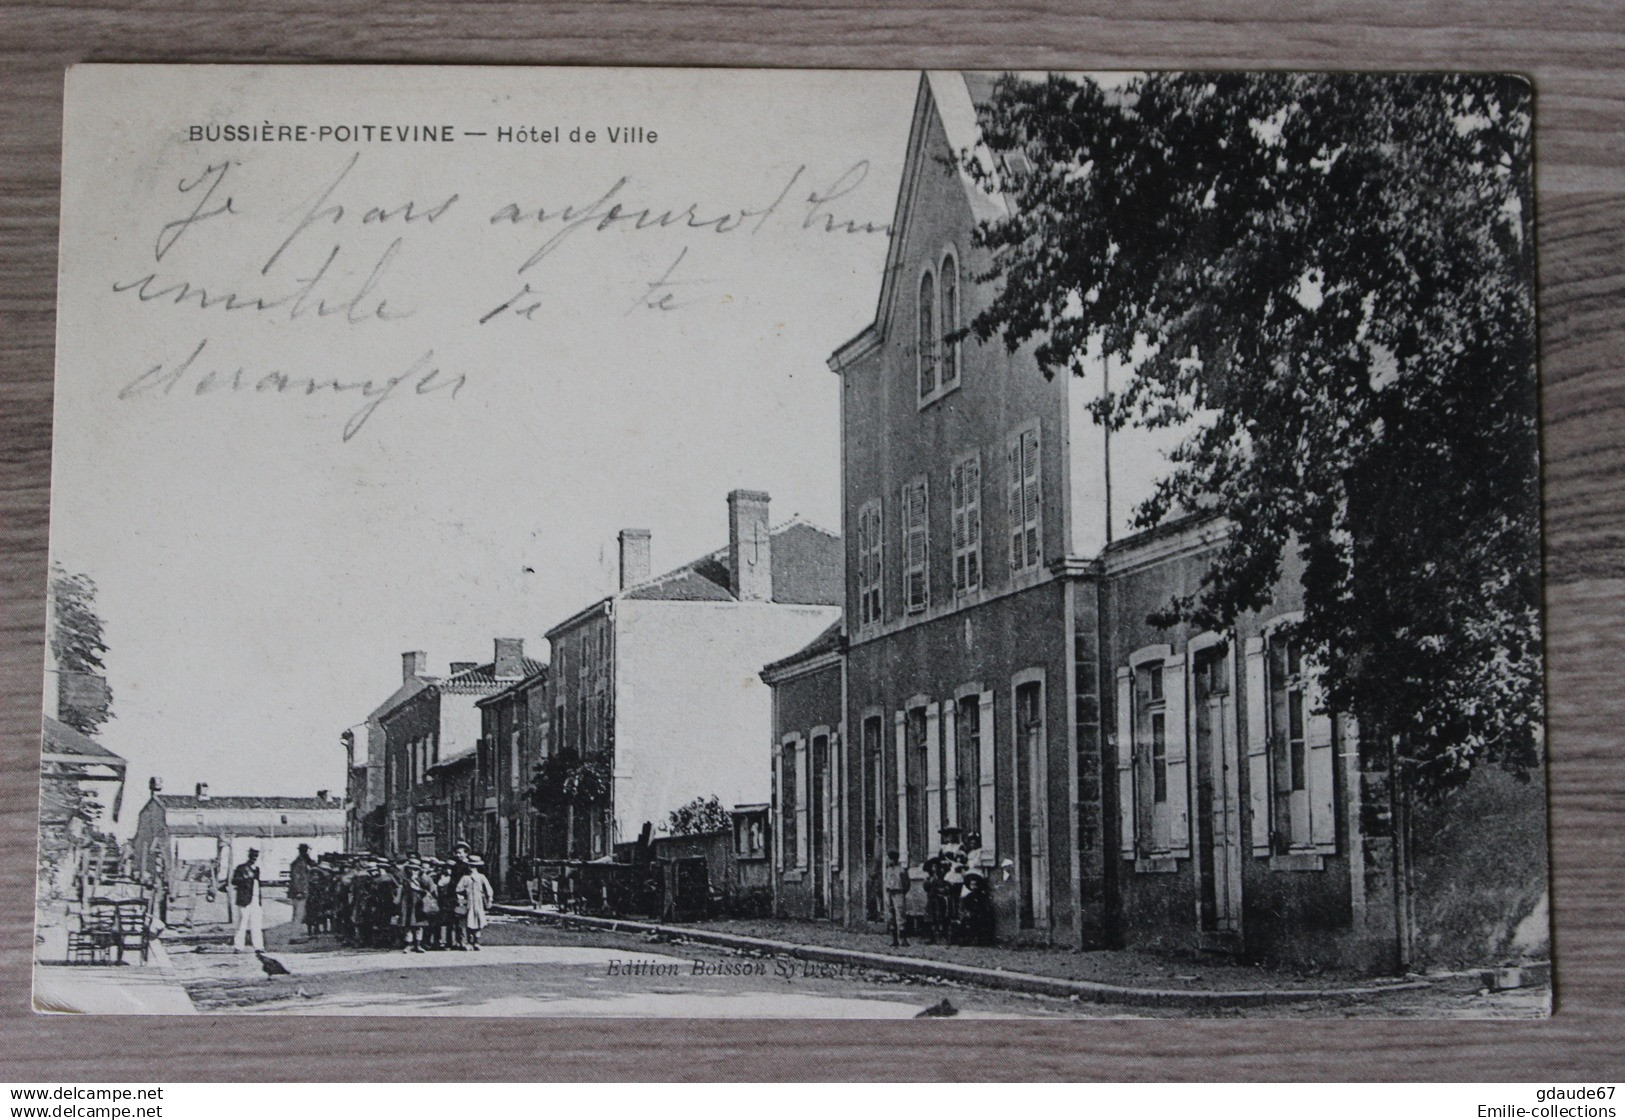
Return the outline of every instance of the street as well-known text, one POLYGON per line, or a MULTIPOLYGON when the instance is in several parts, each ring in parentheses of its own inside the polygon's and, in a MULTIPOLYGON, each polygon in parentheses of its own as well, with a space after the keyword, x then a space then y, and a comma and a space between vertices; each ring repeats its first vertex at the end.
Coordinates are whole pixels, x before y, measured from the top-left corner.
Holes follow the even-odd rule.
POLYGON ((1545 998, 1543 990, 1486 994, 1447 988, 1332 1003, 1310 999, 1257 1008, 1140 1008, 1026 995, 784 958, 749 956, 701 945, 658 942, 637 935, 564 928, 499 917, 487 928, 483 951, 404 953, 398 950, 344 948, 329 934, 293 944, 289 924, 267 930, 267 956, 288 971, 272 977, 253 953, 235 954, 222 944, 170 945, 169 960, 197 1010, 207 1013, 279 1014, 707 1018, 914 1018, 926 1011, 962 1018, 1258 1017, 1263 1018, 1470 1016, 1522 1018, 1535 1014, 1545 998))

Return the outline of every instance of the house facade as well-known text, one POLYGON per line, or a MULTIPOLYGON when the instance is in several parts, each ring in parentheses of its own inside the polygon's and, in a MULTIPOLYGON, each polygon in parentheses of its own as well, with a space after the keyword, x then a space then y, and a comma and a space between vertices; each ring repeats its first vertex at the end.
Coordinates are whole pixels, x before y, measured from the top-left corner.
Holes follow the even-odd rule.
POLYGON ((757 491, 737 490, 728 495, 728 545, 660 576, 651 577, 651 537, 644 529, 621 532, 619 589, 551 629, 550 721, 553 750, 569 754, 601 778, 601 796, 560 807, 568 821, 569 854, 594 859, 637 837, 645 821, 663 827, 669 813, 697 797, 717 796, 725 806, 768 803, 771 782, 760 760, 762 731, 771 725, 769 688, 758 677, 762 665, 804 645, 838 618, 841 593, 840 537, 799 519, 774 527, 769 520, 769 496, 757 491))
POLYGON ((843 863, 840 833, 844 726, 841 623, 837 621, 802 649, 763 668, 761 678, 772 690, 772 821, 778 826, 772 840, 772 879, 775 915, 808 919, 845 919, 849 868, 843 863))
MULTIPOLYGON (((1154 530, 1126 533, 1125 516, 1147 495, 1175 433, 1104 432, 1088 411, 1109 371, 1046 380, 1029 350, 982 342, 962 330, 990 299, 987 259, 971 240, 977 222, 1005 214, 1009 203, 959 170, 962 155, 980 153, 976 105, 991 95, 991 75, 931 74, 922 77, 875 322, 830 358, 841 385, 846 644, 842 718, 829 724, 841 760, 831 767, 841 914, 847 922, 879 921, 877 874, 887 849, 898 849, 918 880, 946 825, 961 828, 990 880, 1000 938, 1075 945, 1218 950, 1293 963, 1393 969, 1405 955, 1406 870, 1380 751, 1364 751, 1351 720, 1322 710, 1317 675, 1288 638, 1301 609, 1297 571, 1287 565, 1268 608, 1219 634, 1153 626, 1148 616, 1196 590, 1229 529, 1213 516, 1177 516, 1154 530)), ((801 870, 803 778, 807 715, 797 713, 774 727, 785 865, 801 870)), ((801 884, 785 882, 779 897, 802 912, 801 884)))
POLYGON ((427 654, 422 651, 406 651, 401 656, 401 684, 359 724, 342 732, 340 739, 346 755, 347 793, 346 848, 351 851, 382 852, 389 848, 392 824, 387 803, 389 769, 387 737, 381 718, 433 683, 437 679, 428 672, 427 654))
POLYGON ((524 658, 522 639, 497 638, 490 663, 453 662, 444 678, 421 678, 423 688, 402 688, 403 697, 375 714, 384 734, 385 853, 392 855, 405 853, 434 854, 450 842, 465 840, 495 863, 504 849, 505 829, 493 772, 476 768, 478 812, 454 831, 448 824, 451 808, 443 796, 440 779, 430 772, 435 765, 478 750, 482 736, 482 715, 477 702, 523 680, 546 672, 545 664, 524 658))
POLYGON ((559 845, 545 845, 544 822, 528 795, 533 768, 545 757, 548 739, 548 674, 545 668, 531 672, 493 694, 475 701, 481 715, 481 735, 475 755, 477 774, 486 779, 477 782, 496 803, 495 861, 488 861, 492 883, 503 894, 523 895, 523 879, 531 858, 559 845))

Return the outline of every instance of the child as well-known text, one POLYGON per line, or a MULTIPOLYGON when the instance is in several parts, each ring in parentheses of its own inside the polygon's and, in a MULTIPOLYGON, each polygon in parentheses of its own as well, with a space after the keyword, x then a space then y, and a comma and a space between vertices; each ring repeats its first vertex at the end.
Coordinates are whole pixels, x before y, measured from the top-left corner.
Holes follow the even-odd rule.
POLYGON ((887 860, 884 870, 884 884, 888 925, 892 935, 891 946, 909 946, 907 935, 907 909, 906 898, 910 882, 908 868, 901 864, 899 850, 894 849, 887 851, 887 860))
POLYGON ((469 870, 458 884, 457 912, 461 919, 469 950, 480 951, 480 932, 488 922, 487 911, 494 900, 491 884, 483 872, 484 861, 480 856, 470 854, 466 857, 465 862, 469 870))

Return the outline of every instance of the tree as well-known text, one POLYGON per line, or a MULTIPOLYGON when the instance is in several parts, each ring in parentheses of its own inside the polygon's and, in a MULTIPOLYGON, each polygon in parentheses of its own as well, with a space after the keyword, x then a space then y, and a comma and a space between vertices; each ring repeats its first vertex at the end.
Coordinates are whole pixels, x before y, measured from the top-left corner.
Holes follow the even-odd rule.
POLYGON ((109 650, 104 638, 104 624, 96 610, 96 584, 87 574, 71 573, 53 561, 50 578, 50 600, 52 607, 50 642, 52 653, 63 679, 57 683, 60 698, 59 715, 63 722, 86 734, 94 734, 112 715, 112 693, 106 682, 104 656, 109 650))
POLYGON ((1515 78, 1473 75, 1156 74, 1111 87, 1087 81, 1000 79, 980 119, 997 171, 962 153, 967 172, 1006 194, 1011 214, 978 228, 998 293, 970 328, 1011 348, 1032 341, 1045 375, 1080 373, 1103 354, 1120 360, 1127 374, 1094 404, 1099 421, 1181 430, 1168 474, 1136 516, 1141 527, 1193 510, 1224 516, 1232 527, 1196 595, 1172 601, 1156 620, 1222 625, 1268 602, 1290 551, 1302 557, 1305 611, 1295 635, 1324 671, 1329 703, 1358 717, 1364 741, 1392 745, 1397 772, 1422 796, 1441 796, 1487 760, 1523 775, 1538 762, 1542 707, 1538 464, 1529 86, 1515 78))
POLYGON ((669 834, 676 836, 711 834, 731 829, 733 819, 716 794, 709 797, 697 797, 669 814, 666 829, 669 834))

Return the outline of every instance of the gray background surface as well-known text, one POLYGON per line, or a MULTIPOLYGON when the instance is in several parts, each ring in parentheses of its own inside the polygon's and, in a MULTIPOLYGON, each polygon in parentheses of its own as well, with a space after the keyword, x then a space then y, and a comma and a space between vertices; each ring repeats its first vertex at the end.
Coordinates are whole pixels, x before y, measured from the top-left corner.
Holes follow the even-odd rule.
POLYGON ((427 1079, 1019 1079, 1592 1080, 1623 1076, 1625 1049, 1625 812, 1621 685, 1625 646, 1625 21, 1616 0, 1515 3, 1505 0, 1160 2, 992 4, 687 2, 583 3, 317 2, 72 4, 7 0, 0 16, 0 1080, 427 1079), (76 61, 473 63, 992 68, 1324 68, 1513 70, 1536 84, 1545 476, 1552 835, 1559 1011, 1548 1023, 1324 1022, 788 1023, 287 1019, 81 1019, 32 1015, 29 988, 51 414, 58 166, 63 68, 76 61))

